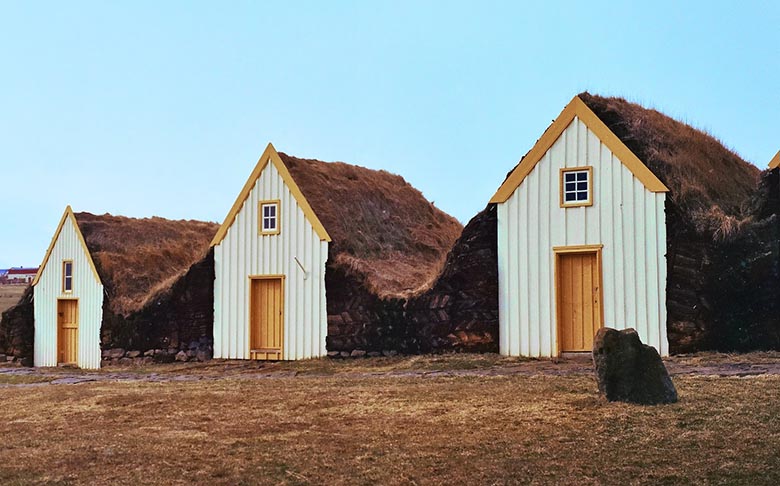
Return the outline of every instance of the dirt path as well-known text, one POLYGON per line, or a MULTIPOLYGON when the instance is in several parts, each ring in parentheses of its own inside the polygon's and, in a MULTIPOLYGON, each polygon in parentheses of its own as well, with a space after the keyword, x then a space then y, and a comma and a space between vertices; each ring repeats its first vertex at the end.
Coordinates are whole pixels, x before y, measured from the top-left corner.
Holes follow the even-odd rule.
MULTIPOLYGON (((406 357, 335 361, 331 360, 317 360, 289 363, 273 363, 215 360, 205 363, 154 365, 141 368, 110 367, 97 371, 85 371, 67 368, 44 368, 0 367, 0 387, 59 385, 71 385, 94 382, 188 382, 230 379, 276 379, 285 378, 314 379, 335 376, 352 379, 359 378, 423 378, 499 376, 578 376, 591 374, 594 370, 588 357, 555 361, 549 360, 520 360, 489 355, 452 355, 435 357, 406 357)), ((671 376, 688 375, 722 377, 748 377, 766 375, 780 375, 780 353, 752 353, 737 355, 706 353, 701 355, 674 357, 665 361, 671 376)))

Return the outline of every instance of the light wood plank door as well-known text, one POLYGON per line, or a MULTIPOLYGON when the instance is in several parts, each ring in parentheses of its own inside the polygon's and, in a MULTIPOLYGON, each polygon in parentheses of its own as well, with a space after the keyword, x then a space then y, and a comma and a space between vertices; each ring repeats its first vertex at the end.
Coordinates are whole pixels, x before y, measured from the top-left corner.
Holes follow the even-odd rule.
POLYGON ((557 277, 558 339, 560 352, 575 352, 592 351, 593 339, 596 333, 603 326, 601 291, 602 280, 599 252, 584 252, 582 253, 562 253, 557 256, 557 277))
POLYGON ((250 321, 250 358, 260 360, 283 360, 283 315, 284 311, 283 286, 283 278, 279 277, 272 278, 251 278, 250 321))
POLYGON ((77 364, 78 358, 78 301, 71 299, 60 299, 57 304, 58 322, 58 364, 77 364))

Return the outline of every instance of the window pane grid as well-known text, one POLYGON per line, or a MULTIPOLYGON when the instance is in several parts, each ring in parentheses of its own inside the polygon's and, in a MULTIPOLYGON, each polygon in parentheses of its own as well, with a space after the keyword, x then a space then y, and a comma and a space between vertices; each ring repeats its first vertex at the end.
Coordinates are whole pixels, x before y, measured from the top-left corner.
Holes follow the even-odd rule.
POLYGON ((563 199, 564 203, 580 203, 589 201, 589 171, 584 170, 582 171, 570 171, 564 172, 564 176, 563 199))
POLYGON ((276 203, 269 203, 261 205, 261 228, 262 232, 273 232, 277 230, 278 226, 277 220, 278 204, 276 203))
POLYGON ((63 290, 66 292, 72 292, 73 268, 73 263, 69 261, 63 263, 63 290))

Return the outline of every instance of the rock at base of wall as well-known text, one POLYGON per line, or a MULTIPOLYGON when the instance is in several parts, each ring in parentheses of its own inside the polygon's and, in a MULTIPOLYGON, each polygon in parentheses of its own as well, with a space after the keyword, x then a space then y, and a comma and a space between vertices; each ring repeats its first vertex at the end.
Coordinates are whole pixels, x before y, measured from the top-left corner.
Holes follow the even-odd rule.
POLYGON ((609 328, 601 328, 594 338, 593 357, 599 392, 610 401, 620 401, 646 405, 664 404, 677 402, 678 396, 673 383, 656 349, 642 343, 637 332, 633 328, 620 331, 609 328))
POLYGON ((121 348, 111 348, 113 349, 102 350, 102 358, 115 359, 119 359, 125 356, 125 350, 121 348))
POLYGON ((175 360, 178 361, 184 362, 188 361, 189 357, 185 351, 179 351, 175 356, 175 360))

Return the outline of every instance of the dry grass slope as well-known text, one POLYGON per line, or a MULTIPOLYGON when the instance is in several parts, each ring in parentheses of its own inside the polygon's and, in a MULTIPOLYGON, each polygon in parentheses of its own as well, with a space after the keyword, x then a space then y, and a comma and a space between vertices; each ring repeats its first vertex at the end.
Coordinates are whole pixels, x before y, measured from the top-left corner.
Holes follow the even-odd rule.
POLYGON ((712 136, 655 110, 631 103, 622 98, 597 96, 586 92, 578 95, 597 115, 670 189, 669 197, 700 230, 722 239, 735 232, 747 219, 749 200, 756 188, 760 173, 759 169, 747 162, 712 136))
POLYGON ((0 285, 0 314, 9 308, 17 304, 17 303, 27 287, 23 285, 0 285))
POLYGON ((343 163, 301 159, 280 153, 281 158, 332 238, 331 255, 335 258, 329 263, 345 269, 347 273, 363 279, 370 290, 381 297, 405 297, 427 288, 439 274, 447 254, 462 230, 459 222, 430 203, 421 193, 398 175, 343 163))
POLYGON ((126 316, 140 309, 154 296, 170 287, 194 263, 198 261, 206 254, 210 242, 219 227, 216 223, 187 220, 169 220, 157 217, 138 219, 106 214, 98 215, 82 212, 75 215, 109 297, 109 306, 114 313, 126 316))

